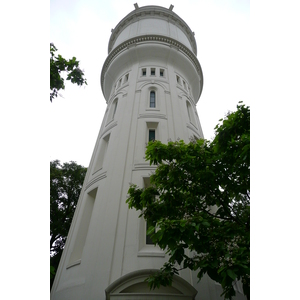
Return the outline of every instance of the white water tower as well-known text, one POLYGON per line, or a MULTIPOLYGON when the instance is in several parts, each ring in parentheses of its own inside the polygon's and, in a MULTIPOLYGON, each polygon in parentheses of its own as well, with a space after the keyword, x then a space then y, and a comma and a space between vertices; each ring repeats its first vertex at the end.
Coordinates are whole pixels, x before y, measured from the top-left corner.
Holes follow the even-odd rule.
MULTIPOLYGON (((130 182, 140 186, 148 186, 149 177, 154 168, 144 158, 147 142, 152 139, 160 140, 164 143, 181 139, 188 143, 192 137, 204 138, 196 108, 203 86, 203 77, 201 67, 197 58, 197 48, 194 34, 189 27, 173 10, 173 5, 169 9, 156 6, 139 7, 135 3, 135 9, 119 22, 112 32, 108 47, 108 56, 102 68, 100 84, 108 106, 103 120, 72 223, 51 292, 51 300, 61 300, 156 299, 197 299, 201 300, 220 299, 221 286, 205 276, 198 284, 196 274, 188 270, 180 271, 180 276, 175 276, 172 287, 163 287, 158 290, 150 291, 144 280, 154 271, 162 267, 167 258, 162 250, 146 238, 146 222, 138 217, 140 212, 129 210, 126 202, 130 182)), ((238 292, 237 298, 244 299, 238 292)))

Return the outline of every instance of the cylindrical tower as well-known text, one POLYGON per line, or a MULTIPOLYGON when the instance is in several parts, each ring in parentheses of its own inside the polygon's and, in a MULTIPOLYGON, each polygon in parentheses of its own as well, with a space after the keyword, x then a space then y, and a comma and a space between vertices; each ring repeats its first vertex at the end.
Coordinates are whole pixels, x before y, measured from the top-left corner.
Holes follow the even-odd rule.
POLYGON ((195 106, 200 97, 203 85, 203 77, 201 67, 196 56, 197 50, 194 34, 183 20, 172 11, 173 5, 168 9, 156 6, 139 7, 135 3, 135 10, 123 18, 112 32, 108 48, 108 56, 102 68, 100 84, 107 103, 107 108, 87 173, 51 293, 51 299, 81 299, 189 299, 219 299, 221 287, 206 277, 198 284, 195 274, 188 270, 181 271, 180 276, 175 276, 172 287, 150 291, 144 281, 151 272, 160 268, 167 259, 164 252, 146 238, 146 222, 138 217, 140 212, 129 210, 125 202, 130 182, 143 187, 149 185, 149 178, 155 167, 148 164, 144 158, 147 142, 152 139, 160 140, 164 143, 181 139, 188 143, 192 137, 202 138, 203 134, 195 106))

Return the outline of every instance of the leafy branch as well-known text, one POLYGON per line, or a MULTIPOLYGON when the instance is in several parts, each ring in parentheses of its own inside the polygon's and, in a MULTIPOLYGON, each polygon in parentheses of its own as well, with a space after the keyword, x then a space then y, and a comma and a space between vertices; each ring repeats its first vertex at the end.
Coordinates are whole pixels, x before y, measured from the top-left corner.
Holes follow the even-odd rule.
POLYGON ((67 77, 66 79, 71 81, 72 83, 76 83, 78 86, 87 85, 87 81, 84 77, 84 72, 79 67, 79 61, 76 60, 76 56, 71 59, 67 60, 59 54, 55 57, 55 53, 57 50, 53 43, 50 43, 50 102, 58 95, 58 91, 65 88, 64 78, 61 75, 62 71, 67 73, 67 77))

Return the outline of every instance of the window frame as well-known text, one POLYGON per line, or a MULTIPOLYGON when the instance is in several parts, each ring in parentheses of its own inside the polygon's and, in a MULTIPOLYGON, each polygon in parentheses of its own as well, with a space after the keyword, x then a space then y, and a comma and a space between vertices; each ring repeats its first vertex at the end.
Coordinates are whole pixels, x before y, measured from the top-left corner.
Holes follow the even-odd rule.
POLYGON ((111 120, 114 120, 116 114, 118 103, 118 98, 116 98, 113 103, 113 107, 112 110, 113 108, 112 116, 111 120))
POLYGON ((155 141, 156 135, 156 129, 152 128, 149 128, 148 133, 148 142, 153 141, 155 141), (151 134, 150 133, 151 132, 153 136, 154 134, 154 139, 151 139, 150 136, 151 134))
POLYGON ((156 108, 157 104, 156 106, 156 91, 154 90, 150 90, 150 95, 149 104, 149 108, 156 108), (154 95, 154 98, 151 97, 151 95, 154 95), (155 106, 152 106, 153 105, 155 106))
POLYGON ((116 116, 118 104, 118 97, 114 99, 111 104, 109 108, 108 109, 107 119, 106 123, 105 127, 106 126, 114 120, 116 116))
POLYGON ((146 242, 145 240, 146 245, 155 245, 150 235, 147 235, 147 232, 150 226, 148 221, 144 221, 146 222, 146 226, 145 226, 146 228, 146 232, 145 234, 146 238, 146 242))
POLYGON ((192 104, 187 100, 186 101, 186 106, 189 119, 189 122, 195 126, 196 126, 195 113, 194 113, 192 104))
MULTIPOLYGON (((160 249, 158 245, 152 244, 148 244, 147 241, 147 221, 142 217, 140 218, 139 227, 139 244, 138 257, 165 257, 165 252, 161 249, 160 249)), ((150 186, 150 176, 145 174, 145 176, 142 175, 141 180, 142 178, 142 186, 146 188, 150 186)))

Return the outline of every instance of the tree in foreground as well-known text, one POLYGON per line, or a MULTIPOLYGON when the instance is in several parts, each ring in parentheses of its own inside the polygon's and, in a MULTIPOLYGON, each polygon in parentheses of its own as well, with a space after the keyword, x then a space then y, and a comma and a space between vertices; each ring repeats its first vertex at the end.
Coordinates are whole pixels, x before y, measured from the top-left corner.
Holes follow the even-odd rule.
POLYGON ((80 86, 88 83, 84 77, 84 73, 79 67, 79 61, 76 60, 76 56, 68 60, 64 59, 61 55, 55 56, 57 49, 54 44, 50 43, 50 102, 57 96, 59 89, 65 89, 64 78, 60 77, 62 72, 67 72, 67 80, 69 80, 73 83, 75 83, 80 86))
POLYGON ((54 280, 55 272, 57 269, 67 237, 74 213, 80 194, 87 169, 84 167, 73 162, 65 163, 61 164, 58 160, 50 161, 50 275, 50 285, 52 286, 54 280))
POLYGON ((134 208, 141 211, 140 215, 151 225, 146 234, 151 235, 152 241, 168 253, 169 259, 158 272, 151 276, 147 280, 151 288, 157 288, 161 285, 166 286, 172 284, 172 278, 179 270, 187 268, 197 272, 199 281, 206 272, 210 278, 221 284, 225 299, 231 299, 235 294, 234 286, 239 280, 242 282, 244 294, 250 299, 250 108, 243 104, 239 103, 235 112, 227 114, 222 123, 215 127, 215 138, 211 141, 200 139, 186 144, 182 141, 170 142, 166 145, 158 141, 149 142, 146 152, 146 158, 151 164, 158 165, 155 173, 151 175, 150 180, 151 186, 143 189, 134 185, 130 185, 128 202, 130 208, 134 208))

